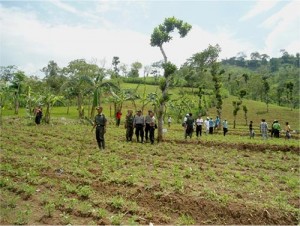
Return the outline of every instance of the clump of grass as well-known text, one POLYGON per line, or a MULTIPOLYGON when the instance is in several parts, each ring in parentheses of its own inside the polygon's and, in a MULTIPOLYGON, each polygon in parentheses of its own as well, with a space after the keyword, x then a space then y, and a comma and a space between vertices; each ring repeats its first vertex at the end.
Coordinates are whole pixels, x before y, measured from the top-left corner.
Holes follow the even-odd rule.
POLYGON ((186 214, 181 214, 181 216, 177 219, 177 223, 180 225, 194 225, 195 223, 195 221, 190 215, 186 214))
POLYGON ((117 209, 121 209, 125 204, 125 201, 122 197, 118 196, 113 196, 115 197, 111 198, 110 203, 111 206, 117 209))
POLYGON ((55 204, 52 202, 47 203, 44 207, 44 208, 48 217, 52 217, 53 215, 54 209, 55 211, 55 204))

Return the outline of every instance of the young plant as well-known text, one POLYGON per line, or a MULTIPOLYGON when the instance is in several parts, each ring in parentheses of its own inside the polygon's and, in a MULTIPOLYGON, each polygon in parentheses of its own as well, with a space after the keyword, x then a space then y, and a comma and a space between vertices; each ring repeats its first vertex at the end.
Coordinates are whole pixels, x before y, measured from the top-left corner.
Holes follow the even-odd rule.
POLYGON ((186 214, 180 214, 182 215, 178 218, 177 223, 180 225, 194 225, 195 223, 195 221, 190 215, 186 214))
POLYGON ((52 202, 48 203, 47 203, 44 208, 46 212, 48 217, 52 217, 53 215, 53 213, 55 209, 55 204, 52 202))

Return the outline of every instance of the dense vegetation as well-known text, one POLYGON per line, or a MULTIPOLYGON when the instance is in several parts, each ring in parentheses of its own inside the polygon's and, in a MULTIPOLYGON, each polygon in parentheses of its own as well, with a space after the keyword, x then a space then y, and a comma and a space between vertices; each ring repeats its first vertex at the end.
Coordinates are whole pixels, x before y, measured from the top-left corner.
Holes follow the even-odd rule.
MULTIPOLYGON (((46 74, 44 78, 25 74, 14 66, 1 67, 0 76, 0 110, 7 109, 15 109, 15 113, 18 114, 18 107, 25 107, 30 109, 39 104, 46 106, 61 105, 69 106, 74 104, 78 106, 78 117, 90 116, 94 114, 92 106, 109 102, 113 103, 115 108, 121 108, 124 101, 131 101, 135 107, 143 107, 154 104, 161 97, 157 89, 152 92, 141 92, 137 94, 135 90, 145 84, 160 85, 162 65, 158 63, 154 64, 150 67, 145 67, 144 77, 140 78, 124 73, 120 73, 120 68, 124 70, 124 65, 120 65, 117 56, 113 61, 114 69, 107 69, 100 67, 95 63, 88 63, 83 59, 71 61, 67 67, 61 68, 54 61, 50 61, 48 65, 41 70, 46 74), (135 83, 136 85, 124 90, 126 83, 135 83), (83 105, 90 105, 89 112, 84 111, 83 105)), ((251 54, 251 60, 247 60, 244 55, 220 61, 219 70, 223 72, 217 75, 217 84, 214 81, 211 69, 212 59, 217 57, 213 51, 221 51, 218 46, 210 46, 205 50, 191 57, 182 67, 177 70, 172 78, 171 87, 191 87, 198 104, 181 103, 174 101, 173 105, 181 105, 196 113, 201 113, 205 114, 208 109, 217 105, 218 101, 215 88, 218 83, 220 87, 219 96, 222 100, 231 95, 235 96, 239 99, 258 100, 266 103, 266 112, 270 103, 289 107, 292 109, 299 108, 299 53, 296 57, 284 51, 281 58, 269 58, 264 54, 255 53, 251 54)), ((189 101, 180 100, 184 103, 189 101)))

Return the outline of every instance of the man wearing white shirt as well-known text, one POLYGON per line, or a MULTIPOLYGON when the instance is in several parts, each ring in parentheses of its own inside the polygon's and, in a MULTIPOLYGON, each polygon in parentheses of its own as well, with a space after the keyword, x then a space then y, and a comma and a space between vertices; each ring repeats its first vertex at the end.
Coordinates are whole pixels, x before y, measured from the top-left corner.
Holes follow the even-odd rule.
POLYGON ((196 120, 196 136, 199 137, 199 135, 202 136, 202 132, 203 120, 201 116, 200 114, 196 120))

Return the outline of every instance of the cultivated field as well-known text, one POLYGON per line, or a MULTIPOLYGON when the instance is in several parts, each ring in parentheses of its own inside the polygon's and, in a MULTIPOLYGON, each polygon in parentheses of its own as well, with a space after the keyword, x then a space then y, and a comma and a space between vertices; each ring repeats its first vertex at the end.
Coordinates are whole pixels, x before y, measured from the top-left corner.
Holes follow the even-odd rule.
POLYGON ((223 137, 221 133, 183 140, 183 128, 179 124, 171 126, 165 134, 163 143, 151 145, 125 141, 125 131, 123 127, 117 128, 111 122, 108 127, 106 137, 106 151, 99 151, 90 125, 74 119, 54 118, 51 125, 35 126, 24 117, 5 117, 1 128, 0 155, 1 161, 0 194, 0 224, 147 224, 151 222, 155 224, 299 224, 299 195, 300 191, 299 174, 299 135, 293 135, 293 139, 286 141, 282 138, 263 141, 258 135, 251 141, 247 135, 248 131, 246 127, 235 130, 230 129, 228 136, 223 137))

